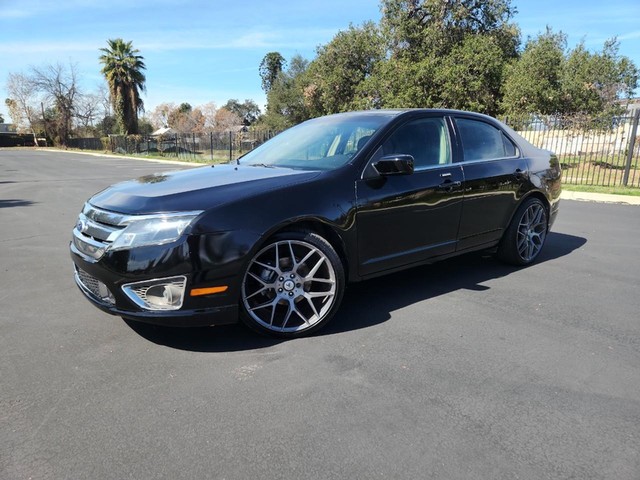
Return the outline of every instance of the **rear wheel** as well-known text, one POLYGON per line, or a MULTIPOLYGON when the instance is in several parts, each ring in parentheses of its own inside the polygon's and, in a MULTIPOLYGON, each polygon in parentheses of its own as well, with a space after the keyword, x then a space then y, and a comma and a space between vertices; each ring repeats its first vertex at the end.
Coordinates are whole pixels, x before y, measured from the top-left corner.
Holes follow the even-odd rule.
POLYGON ((241 318, 249 327, 259 332, 275 336, 292 338, 307 335, 323 327, 333 316, 337 310, 343 295, 345 281, 343 265, 334 249, 325 239, 314 233, 306 232, 287 232, 277 236, 254 256, 247 267, 242 283, 241 318))
POLYGON ((503 237, 498 249, 498 257, 504 261, 516 265, 527 265, 533 262, 542 250, 548 231, 548 225, 547 210, 544 204, 537 198, 529 198, 519 207, 503 237))

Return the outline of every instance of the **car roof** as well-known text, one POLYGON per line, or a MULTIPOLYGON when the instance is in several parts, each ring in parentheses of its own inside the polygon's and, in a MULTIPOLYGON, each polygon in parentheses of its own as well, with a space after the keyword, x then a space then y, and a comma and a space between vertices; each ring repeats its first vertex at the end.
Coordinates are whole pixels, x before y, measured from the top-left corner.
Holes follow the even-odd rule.
POLYGON ((329 116, 361 116, 359 115, 384 116, 393 117, 410 113, 434 113, 446 115, 468 115, 487 118, 485 119, 498 120, 493 117, 481 113, 475 112, 452 109, 412 108, 400 108, 396 109, 376 109, 352 111, 339 113, 328 115, 329 116))

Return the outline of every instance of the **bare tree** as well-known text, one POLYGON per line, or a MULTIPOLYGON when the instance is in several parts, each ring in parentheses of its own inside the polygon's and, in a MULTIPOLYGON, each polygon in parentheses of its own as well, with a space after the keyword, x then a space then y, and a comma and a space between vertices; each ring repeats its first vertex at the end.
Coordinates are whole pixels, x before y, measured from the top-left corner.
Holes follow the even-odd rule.
POLYGON ((204 118, 203 129, 204 132, 210 132, 215 130, 216 122, 216 115, 218 110, 215 102, 211 101, 198 107, 197 108, 201 111, 204 118))
POLYGON ((56 140, 63 145, 66 145, 72 130, 72 121, 75 113, 77 98, 80 95, 77 84, 77 74, 75 65, 71 64, 68 69, 60 64, 46 66, 42 68, 32 68, 32 80, 35 88, 43 92, 46 99, 52 103, 56 110, 57 118, 54 127, 56 131, 56 140))
POLYGON ((100 100, 105 117, 112 115, 112 106, 110 98, 110 95, 107 84, 102 82, 98 88, 97 94, 100 98, 100 100))
POLYGON ((37 88, 32 78, 21 73, 10 73, 6 85, 6 89, 9 95, 5 102, 8 108, 13 122, 16 126, 18 132, 29 132, 33 134, 35 146, 38 146, 37 135, 35 129, 35 124, 38 118, 38 95, 37 88))
POLYGON ((150 117, 151 122, 156 129, 169 127, 169 119, 172 114, 178 107, 173 103, 161 103, 151 112, 150 117))
POLYGON ((217 112, 215 118, 215 130, 220 132, 221 131, 226 131, 233 130, 237 128, 242 125, 242 119, 239 115, 224 108, 220 108, 217 112))
POLYGON ((100 94, 84 94, 78 96, 75 107, 75 117, 77 121, 77 125, 87 134, 95 124, 96 120, 101 117, 104 117, 102 101, 100 94))

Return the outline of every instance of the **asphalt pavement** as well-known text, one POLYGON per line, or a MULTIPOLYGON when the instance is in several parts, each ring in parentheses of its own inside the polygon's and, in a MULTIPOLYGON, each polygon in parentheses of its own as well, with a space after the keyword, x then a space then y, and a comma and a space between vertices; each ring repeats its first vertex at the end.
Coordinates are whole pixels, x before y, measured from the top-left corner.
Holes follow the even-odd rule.
POLYGON ((284 342, 258 337, 241 326, 189 329, 172 329, 128 323, 94 309, 75 287, 67 245, 78 213, 88 196, 116 181, 188 166, 117 158, 28 150, 0 149, 0 479, 373 479, 639 479, 640 470, 640 206, 563 200, 558 220, 537 263, 523 270, 503 265, 489 255, 471 255, 349 286, 337 318, 316 337, 284 342))

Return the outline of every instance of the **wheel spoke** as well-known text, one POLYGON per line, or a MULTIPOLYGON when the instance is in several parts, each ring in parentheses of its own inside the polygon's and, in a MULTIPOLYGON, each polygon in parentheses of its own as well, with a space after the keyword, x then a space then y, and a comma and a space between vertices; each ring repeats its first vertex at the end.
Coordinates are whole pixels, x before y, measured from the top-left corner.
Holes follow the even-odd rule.
POLYGON ((535 226, 539 225, 541 223, 543 215, 544 215, 544 211, 543 209, 539 207, 535 216, 535 217, 532 222, 532 227, 535 226))
MULTIPOLYGON (((307 317, 298 309, 296 303, 292 301, 293 307, 293 313, 294 313, 303 321, 305 325, 309 326, 312 324, 311 323, 307 317)), ((319 316, 320 315, 316 314, 315 318, 318 318, 319 316)))
POLYGON ((265 308, 269 306, 275 306, 275 303, 277 303, 273 300, 267 302, 256 306, 252 308, 250 308, 250 311, 253 311, 265 308))
POLYGON ((246 298, 247 300, 254 297, 255 296, 262 293, 267 290, 268 290, 268 287, 265 286, 247 296, 246 298))
POLYGON ((310 295, 306 294, 305 293, 304 297, 309 305, 313 311, 314 315, 318 318, 319 314, 314 304, 310 295))
POLYGON ((294 310, 292 305, 290 304, 286 315, 283 321, 281 328, 282 331, 284 331, 293 311, 294 310))
POLYGON ((269 323, 270 326, 273 326, 273 323, 277 306, 277 303, 273 301, 272 308, 269 323))
POLYGON ((288 244, 289 250, 291 256, 292 266, 292 270, 294 270, 295 271, 298 264, 296 261, 295 257, 295 253, 294 253, 292 244, 289 240, 288 244))
POLYGON ((281 270, 280 260, 279 251, 279 243, 275 243, 277 244, 274 244, 275 252, 275 265, 277 266, 279 273, 281 270))
POLYGON ((315 298, 328 297, 333 295, 334 293, 333 288, 331 291, 323 292, 307 292, 306 291, 305 296, 311 298, 315 298))
POLYGON ((270 265, 257 261, 258 260, 254 261, 254 264, 270 270, 277 272, 279 272, 279 269, 271 265, 270 265))
POLYGON ((322 257, 314 266, 309 272, 304 279, 308 280, 312 279, 315 274, 325 261, 325 257, 322 257))
POLYGON ((331 279, 317 278, 318 277, 308 280, 314 283, 322 283, 335 284, 335 281, 331 279))
POLYGON ((297 265, 303 265, 315 252, 315 250, 310 250, 300 261, 297 265))
POLYGON ((257 281, 261 283, 263 286, 267 286, 268 285, 264 280, 253 273, 249 271, 247 274, 257 281))

